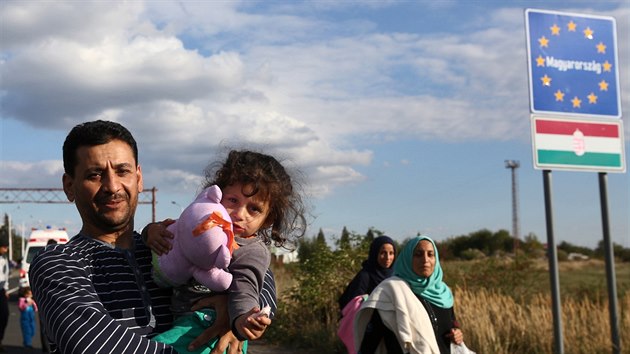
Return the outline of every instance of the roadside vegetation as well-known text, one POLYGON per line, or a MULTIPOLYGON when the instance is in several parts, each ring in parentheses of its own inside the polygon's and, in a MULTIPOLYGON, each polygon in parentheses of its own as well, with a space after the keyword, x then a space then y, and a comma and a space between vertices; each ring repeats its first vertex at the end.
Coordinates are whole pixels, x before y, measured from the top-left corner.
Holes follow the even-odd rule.
MULTIPOLYGON (((466 344, 478 353, 554 353, 552 306, 548 262, 544 245, 532 233, 516 244, 507 231, 480 230, 469 234, 451 238, 437 243, 446 280, 455 295, 455 310, 464 330, 466 344)), ((366 257, 371 240, 383 233, 372 228, 365 234, 352 233, 344 228, 340 237, 329 242, 321 231, 316 237, 303 239, 298 250, 299 262, 273 265, 279 292, 279 306, 277 315, 264 337, 267 341, 296 348, 312 349, 324 353, 345 353, 345 348, 336 335, 339 317, 337 300, 366 257)), ((612 353, 607 287, 602 243, 594 250, 576 246, 563 242, 558 247, 564 350, 568 353, 612 353)), ((630 250, 615 244, 619 333, 630 333, 630 250)), ((621 335, 622 353, 630 353, 630 343, 621 335)))
MULTIPOLYGON (((456 313, 464 331, 466 344, 478 353, 554 353, 551 288, 545 247, 533 233, 516 242, 507 231, 479 230, 466 235, 457 236, 437 243, 446 281, 454 292, 456 313)), ((336 335, 339 318, 338 298, 366 258, 371 241, 383 233, 372 228, 364 234, 350 232, 344 228, 338 238, 333 236, 328 242, 322 231, 315 237, 302 239, 298 249, 298 262, 286 264, 272 263, 278 289, 279 305, 276 317, 264 336, 265 340, 281 347, 296 348, 304 353, 346 353, 345 348, 336 335)), ((565 352, 573 354, 612 353, 609 310, 603 246, 602 241, 594 250, 563 242, 557 245, 562 311, 563 341, 565 352)), ((630 332, 630 249, 614 244, 615 265, 619 328, 623 353, 630 354, 630 343, 626 334, 630 332)), ((14 259, 19 259, 22 240, 13 229, 14 259)), ((7 237, 7 219, 0 227, 0 237, 7 237)))

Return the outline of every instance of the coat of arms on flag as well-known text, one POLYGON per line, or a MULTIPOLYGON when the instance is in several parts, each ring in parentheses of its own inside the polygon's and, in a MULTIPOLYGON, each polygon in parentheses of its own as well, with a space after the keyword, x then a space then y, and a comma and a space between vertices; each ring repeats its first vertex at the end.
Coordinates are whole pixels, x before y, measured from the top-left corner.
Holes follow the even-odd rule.
POLYGON ((621 120, 579 120, 564 118, 549 118, 532 116, 532 130, 534 161, 534 167, 538 169, 556 169, 625 172, 625 163, 623 137, 623 126, 621 120))

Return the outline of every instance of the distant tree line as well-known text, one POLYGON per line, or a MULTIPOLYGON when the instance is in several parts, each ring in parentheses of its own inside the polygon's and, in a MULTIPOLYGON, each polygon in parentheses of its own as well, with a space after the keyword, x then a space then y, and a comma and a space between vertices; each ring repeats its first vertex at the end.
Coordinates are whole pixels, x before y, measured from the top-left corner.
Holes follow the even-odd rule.
MULTIPOLYGON (((499 230, 495 232, 486 229, 482 229, 465 235, 453 236, 441 241, 436 240, 441 260, 471 260, 485 257, 513 255, 518 252, 525 256, 537 258, 546 256, 547 245, 541 242, 534 233, 530 233, 521 239, 514 239, 507 230, 499 230)), ((333 243, 339 250, 355 250, 359 252, 367 251, 372 240, 376 237, 385 233, 374 228, 370 228, 365 235, 349 231, 344 227, 339 237, 335 239, 333 243)), ((567 260, 570 253, 578 253, 593 258, 603 259, 605 254, 603 239, 595 249, 574 245, 566 241, 556 244, 558 259, 562 261, 567 260)), ((300 259, 309 259, 311 254, 314 250, 316 244, 327 246, 326 237, 321 229, 313 239, 306 238, 300 241, 298 255, 300 259)), ((624 262, 630 262, 630 248, 626 248, 613 242, 613 250, 616 260, 624 262)), ((407 239, 397 245, 398 249, 406 243, 407 239)))

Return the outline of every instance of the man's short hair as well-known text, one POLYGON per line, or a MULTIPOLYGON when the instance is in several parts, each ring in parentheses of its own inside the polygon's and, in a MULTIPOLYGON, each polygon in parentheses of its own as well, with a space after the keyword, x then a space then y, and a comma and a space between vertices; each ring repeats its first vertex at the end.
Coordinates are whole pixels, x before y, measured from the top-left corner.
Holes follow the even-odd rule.
POLYGON ((65 173, 74 177, 74 170, 77 164, 77 158, 76 151, 83 146, 95 146, 105 144, 113 140, 119 140, 123 141, 129 145, 133 152, 136 164, 138 164, 138 150, 136 142, 131 133, 125 127, 118 123, 109 121, 98 120, 94 121, 78 124, 70 131, 65 140, 63 146, 63 160, 65 173))

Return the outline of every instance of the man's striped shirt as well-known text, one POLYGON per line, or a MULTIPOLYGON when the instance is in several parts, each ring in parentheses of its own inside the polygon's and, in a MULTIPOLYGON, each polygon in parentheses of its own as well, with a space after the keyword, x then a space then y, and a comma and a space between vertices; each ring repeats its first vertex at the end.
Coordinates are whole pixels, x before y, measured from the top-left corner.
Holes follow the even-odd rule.
POLYGON ((135 249, 123 250, 79 234, 64 245, 49 246, 33 260, 29 272, 30 282, 45 325, 45 331, 58 353, 175 353, 174 349, 148 339, 154 335, 171 328, 172 316, 169 309, 171 289, 159 288, 153 281, 151 275, 151 252, 143 242, 139 234, 134 233, 135 249))

